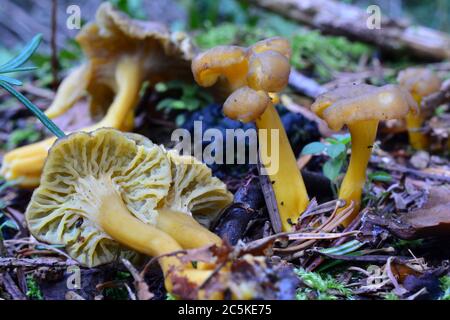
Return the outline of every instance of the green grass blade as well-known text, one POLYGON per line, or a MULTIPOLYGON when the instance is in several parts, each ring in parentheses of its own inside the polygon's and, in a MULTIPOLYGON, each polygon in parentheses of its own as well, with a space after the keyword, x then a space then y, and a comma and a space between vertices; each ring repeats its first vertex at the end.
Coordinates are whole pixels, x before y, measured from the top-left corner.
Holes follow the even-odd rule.
POLYGON ((1 70, 0 72, 1 74, 14 73, 23 72, 32 71, 37 69, 37 67, 20 67, 13 69, 9 69, 1 70))
POLYGON ((19 80, 9 77, 0 75, 0 81, 3 81, 12 85, 21 86, 23 83, 19 80))
POLYGON ((5 69, 8 72, 12 72, 11 70, 15 69, 19 67, 25 63, 33 54, 36 50, 40 44, 42 40, 42 35, 38 33, 31 41, 18 56, 17 56, 1 66, 0 67, 0 73, 3 73, 5 69))
POLYGON ((331 248, 319 250, 319 252, 326 254, 339 255, 345 255, 354 251, 355 251, 365 244, 364 243, 357 240, 352 240, 339 246, 331 248))

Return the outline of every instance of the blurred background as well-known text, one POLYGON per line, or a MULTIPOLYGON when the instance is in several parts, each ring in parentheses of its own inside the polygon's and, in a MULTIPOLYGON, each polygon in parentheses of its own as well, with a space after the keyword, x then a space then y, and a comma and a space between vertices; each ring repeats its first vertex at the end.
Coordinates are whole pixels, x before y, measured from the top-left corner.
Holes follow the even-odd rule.
MULTIPOLYGON (((294 55, 292 63, 297 68, 312 71, 314 76, 321 82, 331 80, 330 70, 339 71, 354 71, 354 62, 373 53, 371 46, 365 43, 353 42, 341 37, 324 37, 319 31, 310 29, 297 21, 292 21, 271 11, 261 9, 250 1, 236 0, 225 0, 219 1, 201 0, 110 0, 119 8, 135 18, 163 21, 173 30, 184 30, 194 34, 196 44, 202 48, 208 48, 220 44, 236 43, 247 44, 268 36, 281 35, 290 38, 298 55, 294 55)), ((93 20, 96 9, 102 0, 2 0, 0 4, 0 61, 5 61, 37 33, 43 33, 44 41, 33 61, 40 68, 38 77, 42 85, 48 84, 50 75, 52 32, 53 32, 60 70, 65 70, 77 63, 82 55, 77 44, 72 40, 79 30, 70 30, 66 27, 67 9, 70 5, 78 5, 81 11, 81 24, 93 20)), ((446 0, 423 1, 418 0, 343 0, 341 2, 359 7, 365 10, 369 4, 377 4, 383 14, 392 18, 397 22, 413 25, 419 24, 450 33, 449 17, 450 13, 450 2, 446 0)), ((396 63, 404 64, 403 59, 397 59, 396 63)))

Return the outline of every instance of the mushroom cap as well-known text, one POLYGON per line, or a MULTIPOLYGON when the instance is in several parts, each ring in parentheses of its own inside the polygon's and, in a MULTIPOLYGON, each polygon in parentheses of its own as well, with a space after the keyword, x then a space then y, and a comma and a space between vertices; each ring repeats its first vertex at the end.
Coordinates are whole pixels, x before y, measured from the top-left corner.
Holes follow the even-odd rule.
POLYGON ((263 91, 257 91, 246 86, 245 86, 235 91, 228 97, 223 106, 223 111, 225 115, 231 119, 241 121, 245 123, 249 122, 254 121, 262 115, 271 102, 271 99, 267 93, 263 91))
POLYGON ((50 150, 44 167, 40 185, 34 192, 26 212, 26 217, 30 232, 38 239, 48 243, 65 245, 68 253, 81 263, 90 267, 110 262, 122 255, 132 255, 131 251, 126 250, 102 230, 99 220, 99 211, 102 199, 110 195, 120 196, 130 213, 142 221, 153 224, 157 214, 157 205, 168 193, 171 181, 170 163, 163 149, 146 139, 131 134, 125 135, 115 129, 100 129, 90 133, 78 132, 57 140, 50 150))
POLYGON ((288 59, 290 59, 292 52, 290 44, 288 40, 284 38, 280 37, 273 37, 263 40, 259 41, 254 44, 248 48, 247 55, 249 56, 267 51, 274 51, 278 52, 283 55, 288 59))
POLYGON ((338 87, 334 88, 319 95, 311 106, 311 110, 315 113, 321 118, 324 110, 332 104, 340 100, 355 96, 358 96, 374 89, 376 87, 366 84, 363 83, 359 84, 345 84, 338 87))
POLYGON ((260 53, 256 53, 250 56, 249 67, 247 78, 248 86, 255 90, 262 90, 268 92, 278 92, 284 89, 287 85, 289 80, 290 68, 289 59, 277 51, 268 50, 260 53))
POLYGON ((248 63, 245 49, 237 46, 218 46, 198 54, 193 60, 191 67, 195 80, 200 86, 207 87, 213 86, 218 81, 220 77, 225 77, 232 86, 238 86, 245 81, 245 77, 248 69, 248 63))
POLYGON ((194 54, 193 46, 186 34, 178 32, 172 33, 161 23, 137 20, 132 19, 112 6, 109 2, 104 2, 99 7, 96 14, 96 21, 85 25, 79 33, 76 39, 80 44, 88 60, 91 76, 91 80, 85 85, 91 96, 91 112, 93 116, 103 116, 110 104, 117 86, 115 75, 115 67, 122 57, 134 58, 139 60, 141 67, 143 81, 147 80, 152 83, 169 80, 175 77, 190 77, 190 61, 194 54))
POLYGON ((432 71, 428 69, 424 68, 409 68, 404 70, 399 73, 397 79, 401 87, 407 90, 414 95, 418 95, 422 97, 429 95, 435 92, 439 91, 442 83, 441 79, 432 71))
POLYGON ((339 130, 346 124, 351 124, 358 121, 375 120, 383 120, 404 118, 412 108, 417 111, 417 105, 412 98, 410 94, 398 86, 394 85, 387 85, 379 87, 363 84, 359 85, 355 85, 339 87, 320 96, 318 98, 311 107, 313 111, 326 121, 331 129, 335 130, 339 130))
POLYGON ((227 189, 226 185, 219 179, 213 176, 210 168, 192 156, 186 155, 180 155, 177 150, 169 150, 167 155, 171 164, 172 182, 168 195, 163 202, 163 207, 182 212, 192 216, 207 228, 209 228, 211 223, 215 220, 221 211, 233 202, 233 196, 227 189))

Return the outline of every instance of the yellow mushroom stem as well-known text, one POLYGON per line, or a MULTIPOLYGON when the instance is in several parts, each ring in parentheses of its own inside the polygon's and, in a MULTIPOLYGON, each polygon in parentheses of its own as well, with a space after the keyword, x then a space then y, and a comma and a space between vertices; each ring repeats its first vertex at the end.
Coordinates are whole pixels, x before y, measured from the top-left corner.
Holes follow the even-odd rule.
POLYGON ((194 219, 190 216, 184 213, 175 211, 168 209, 160 209, 157 219, 156 226, 159 229, 165 232, 175 239, 184 249, 192 249, 214 244, 221 246, 222 239, 201 225, 194 219))
MULTIPOLYGON (((98 217, 96 217, 96 221, 104 231, 116 241, 129 248, 146 255, 154 257, 169 254, 176 251, 182 250, 182 248, 176 240, 166 233, 160 230, 156 227, 142 222, 133 216, 129 211, 118 194, 112 193, 101 200, 98 217)), ((164 274, 166 287, 168 291, 172 291, 171 275, 175 274, 186 278, 197 285, 201 285, 210 275, 212 271, 202 270, 196 270, 190 267, 182 264, 178 258, 169 256, 160 258, 159 262, 164 274)))
MULTIPOLYGON (((141 85, 141 78, 138 64, 136 59, 123 58, 117 67, 115 76, 118 87, 118 91, 104 119, 95 125, 85 128, 79 130, 81 131, 90 132, 103 127, 110 127, 125 131, 132 129, 132 123, 134 120, 134 108, 139 97, 139 93, 141 85)), ((36 187, 39 183, 40 175, 49 149, 57 138, 49 138, 40 142, 15 149, 4 156, 1 174, 8 180, 20 180, 19 184, 23 187, 36 187)))
POLYGON ((419 112, 408 111, 409 112, 406 118, 406 123, 408 131, 409 139, 411 145, 414 149, 419 150, 424 150, 428 148, 429 144, 429 140, 426 134, 420 131, 424 122, 424 118, 422 113, 420 109, 421 107, 421 103, 422 97, 416 93, 412 93, 413 97, 417 103, 419 107, 419 112))
MULTIPOLYGON (((268 175, 273 187, 281 219, 283 231, 291 231, 292 225, 288 222, 296 223, 300 215, 306 208, 309 202, 307 191, 286 133, 279 116, 273 104, 270 104, 260 118, 256 120, 256 124, 259 130, 263 129, 267 129, 267 139, 260 139, 260 148, 265 148, 269 154, 273 144, 277 142, 279 147, 278 170, 274 173, 268 175), (279 141, 272 141, 270 131, 277 130, 279 141)), ((277 157, 268 156, 273 159, 277 157)))
POLYGON ((108 127, 117 128, 123 126, 130 114, 134 114, 134 108, 139 98, 139 94, 142 83, 142 75, 140 61, 137 57, 126 57, 121 59, 116 68, 115 77, 117 85, 117 93, 103 120, 100 123, 102 127, 108 127))
POLYGON ((359 121, 348 126, 351 136, 352 145, 351 150, 351 156, 349 166, 340 188, 339 199, 345 200, 347 205, 350 205, 353 200, 355 207, 351 216, 343 222, 344 226, 347 226, 355 217, 359 211, 361 203, 361 197, 365 182, 366 182, 366 170, 372 152, 373 144, 376 138, 377 131, 379 120, 367 120, 365 121, 359 121))
POLYGON ((49 108, 45 112, 48 117, 52 119, 57 117, 63 114, 68 110, 84 95, 87 84, 89 81, 90 73, 89 64, 82 64, 82 65, 73 70, 61 83, 59 87, 55 97, 52 103, 49 108))

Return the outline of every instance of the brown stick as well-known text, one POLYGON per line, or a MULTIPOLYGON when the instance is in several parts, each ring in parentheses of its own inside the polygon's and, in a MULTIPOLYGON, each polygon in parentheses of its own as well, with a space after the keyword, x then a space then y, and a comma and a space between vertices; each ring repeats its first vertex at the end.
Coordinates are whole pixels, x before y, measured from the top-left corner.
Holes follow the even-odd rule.
POLYGON ((11 258, 9 257, 5 258, 3 256, 0 260, 0 270, 4 270, 13 269, 18 267, 29 268, 37 268, 41 267, 58 268, 66 268, 71 265, 76 264, 72 261, 63 261, 59 259, 49 258, 38 258, 34 259, 20 258, 11 258))
POLYGON ((2 273, 4 274, 0 274, 0 283, 4 288, 7 293, 11 296, 13 300, 27 300, 27 299, 26 295, 22 292, 14 281, 9 273, 2 273))
POLYGON ((53 79, 52 84, 53 89, 57 90, 58 82, 58 72, 59 68, 58 55, 56 39, 57 35, 57 0, 52 0, 51 24, 51 57, 52 75, 53 79))

